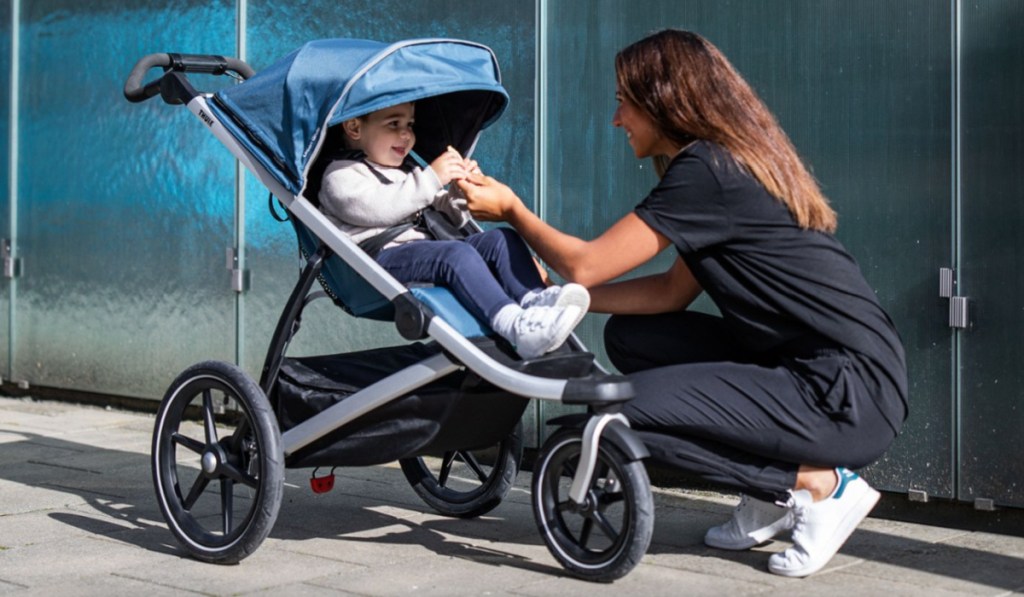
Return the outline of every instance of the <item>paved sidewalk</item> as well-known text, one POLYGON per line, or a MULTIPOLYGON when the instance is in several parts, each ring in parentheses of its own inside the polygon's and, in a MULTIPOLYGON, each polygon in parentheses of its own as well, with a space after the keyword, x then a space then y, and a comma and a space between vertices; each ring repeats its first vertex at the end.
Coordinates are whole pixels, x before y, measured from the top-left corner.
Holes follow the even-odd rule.
POLYGON ((823 572, 804 580, 780 578, 765 572, 768 554, 786 548, 784 541, 739 554, 713 550, 702 545, 703 530, 727 518, 736 498, 713 493, 655 488, 656 514, 654 540, 641 564, 630 575, 611 585, 596 585, 567 577, 543 545, 536 529, 528 498, 529 473, 522 473, 510 497, 488 516, 470 521, 434 516, 409 487, 397 466, 339 469, 334 491, 314 496, 307 486, 308 470, 289 470, 281 510, 271 534, 256 553, 236 566, 208 565, 185 557, 162 521, 151 487, 149 458, 152 416, 64 403, 0 397, 0 594, 7 595, 250 595, 484 595, 785 595, 1024 595, 1024 537, 869 518, 823 572))

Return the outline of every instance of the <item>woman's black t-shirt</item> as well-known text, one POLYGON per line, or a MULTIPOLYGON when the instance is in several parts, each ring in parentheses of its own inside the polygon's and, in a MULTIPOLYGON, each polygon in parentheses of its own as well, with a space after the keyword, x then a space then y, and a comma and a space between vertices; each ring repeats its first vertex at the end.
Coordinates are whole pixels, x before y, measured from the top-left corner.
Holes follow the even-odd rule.
POLYGON ((833 235, 800 228, 787 207, 773 196, 720 146, 700 140, 676 155, 659 184, 634 210, 641 219, 672 242, 699 283, 718 308, 742 348, 755 354, 776 353, 822 339, 842 348, 865 366, 879 392, 899 395, 895 403, 880 396, 875 399, 887 419, 897 428, 906 414, 906 375, 904 350, 896 330, 861 273, 859 266, 833 235))

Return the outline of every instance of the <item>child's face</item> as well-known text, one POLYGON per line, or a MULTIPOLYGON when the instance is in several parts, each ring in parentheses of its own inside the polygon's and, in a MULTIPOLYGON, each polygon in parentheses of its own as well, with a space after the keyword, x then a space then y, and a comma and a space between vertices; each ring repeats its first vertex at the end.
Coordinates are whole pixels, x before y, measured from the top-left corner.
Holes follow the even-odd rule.
POLYGON ((344 123, 345 130, 353 146, 363 151, 369 160, 381 165, 395 167, 400 166, 415 144, 415 135, 413 131, 414 107, 412 103, 406 103, 375 111, 360 119, 349 120, 344 123))

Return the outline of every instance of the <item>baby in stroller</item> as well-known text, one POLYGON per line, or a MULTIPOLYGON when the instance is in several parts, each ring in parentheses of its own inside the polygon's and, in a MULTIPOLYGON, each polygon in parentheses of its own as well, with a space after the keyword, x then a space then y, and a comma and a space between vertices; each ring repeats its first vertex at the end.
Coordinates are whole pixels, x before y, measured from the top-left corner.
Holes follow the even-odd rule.
POLYGON ((413 159, 415 104, 405 101, 340 123, 341 152, 326 166, 318 196, 323 213, 401 283, 429 283, 446 286, 472 314, 515 347, 521 358, 536 358, 561 346, 584 316, 589 305, 589 292, 579 284, 545 287, 529 249, 514 230, 503 228, 471 233, 463 238, 451 233, 466 225, 470 219, 457 188, 446 190, 448 184, 478 169, 475 161, 464 158, 451 146, 425 168, 413 159), (437 231, 440 226, 452 232, 437 231))

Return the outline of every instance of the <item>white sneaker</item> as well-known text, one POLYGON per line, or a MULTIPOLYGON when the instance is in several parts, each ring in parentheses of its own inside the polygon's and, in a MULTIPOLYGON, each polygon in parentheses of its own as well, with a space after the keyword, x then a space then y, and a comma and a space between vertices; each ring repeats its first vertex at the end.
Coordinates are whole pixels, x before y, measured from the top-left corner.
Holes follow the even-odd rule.
POLYGON ((832 496, 815 503, 807 490, 791 491, 791 497, 788 503, 793 513, 793 546, 780 553, 773 554, 769 560, 769 569, 772 573, 792 577, 803 577, 814 573, 826 565, 879 500, 880 494, 855 473, 841 467, 836 470, 839 482, 832 496))
POLYGON ((525 298, 521 304, 523 308, 542 306, 578 306, 585 312, 589 309, 590 297, 588 290, 582 284, 570 283, 563 286, 550 286, 525 298))
POLYGON ((524 309, 513 324, 511 341, 516 347, 517 352, 525 359, 538 357, 551 351, 562 345, 582 318, 585 312, 575 305, 566 307, 532 307, 524 309))
POLYGON ((703 542, 710 547, 728 550, 746 550, 770 540, 779 534, 791 528, 793 519, 790 510, 784 507, 743 495, 731 518, 723 524, 708 529, 703 542))

